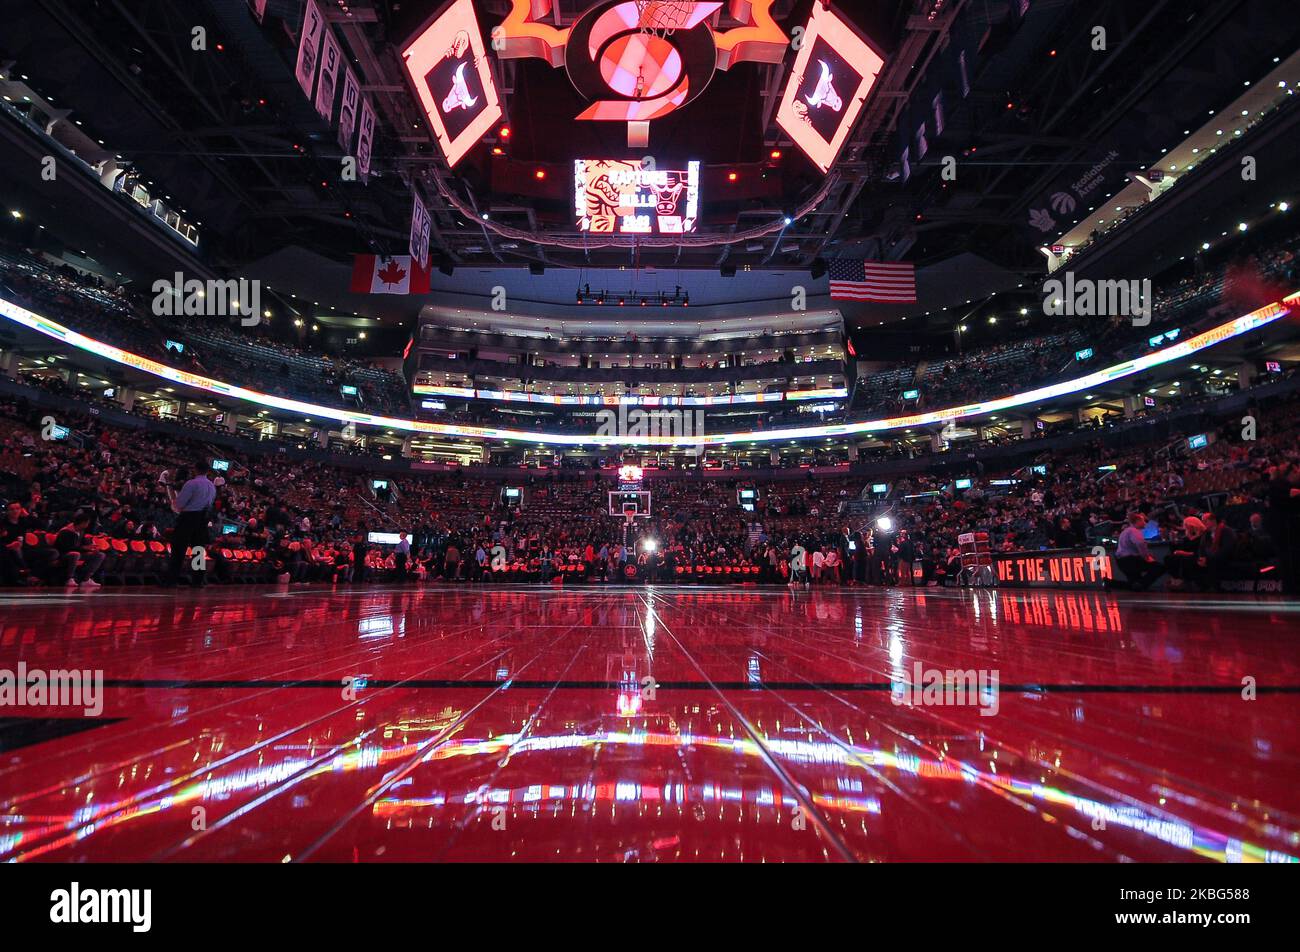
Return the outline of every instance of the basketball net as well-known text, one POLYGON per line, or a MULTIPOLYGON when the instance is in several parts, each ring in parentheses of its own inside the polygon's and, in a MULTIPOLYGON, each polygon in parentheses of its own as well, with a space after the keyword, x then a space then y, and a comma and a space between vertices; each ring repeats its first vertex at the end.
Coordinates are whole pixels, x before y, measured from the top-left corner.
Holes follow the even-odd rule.
POLYGON ((667 38, 687 22, 695 6, 695 0, 635 0, 638 17, 638 28, 642 33, 667 38))

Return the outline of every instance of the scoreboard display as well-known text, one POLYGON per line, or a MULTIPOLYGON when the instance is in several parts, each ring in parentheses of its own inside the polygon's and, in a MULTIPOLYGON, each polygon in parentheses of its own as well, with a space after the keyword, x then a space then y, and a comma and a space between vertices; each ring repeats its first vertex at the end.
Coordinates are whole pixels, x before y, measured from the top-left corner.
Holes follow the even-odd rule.
POLYGON ((601 160, 579 159, 575 161, 575 214, 578 227, 582 231, 610 234, 681 234, 695 232, 698 222, 700 163, 692 160, 684 170, 666 170, 649 167, 639 160, 601 160))

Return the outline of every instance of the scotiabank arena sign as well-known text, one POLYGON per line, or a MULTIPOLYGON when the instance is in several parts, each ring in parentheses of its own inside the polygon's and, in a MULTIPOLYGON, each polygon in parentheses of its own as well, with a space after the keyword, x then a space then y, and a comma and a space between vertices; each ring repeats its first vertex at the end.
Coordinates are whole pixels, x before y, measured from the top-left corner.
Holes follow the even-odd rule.
POLYGON ((1032 587, 1100 589, 1104 581, 1114 578, 1114 564, 1110 553, 1100 560, 1087 548, 1046 552, 1002 553, 994 556, 998 585, 1008 587, 1032 587))

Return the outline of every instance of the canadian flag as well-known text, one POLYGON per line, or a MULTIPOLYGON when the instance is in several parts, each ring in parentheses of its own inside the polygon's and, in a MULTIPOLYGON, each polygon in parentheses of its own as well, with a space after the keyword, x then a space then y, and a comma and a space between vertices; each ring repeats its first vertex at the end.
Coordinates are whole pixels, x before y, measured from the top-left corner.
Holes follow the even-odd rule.
POLYGON ((411 255, 399 255, 387 257, 374 255, 356 255, 350 289, 353 293, 387 294, 430 294, 430 267, 413 266, 411 255))

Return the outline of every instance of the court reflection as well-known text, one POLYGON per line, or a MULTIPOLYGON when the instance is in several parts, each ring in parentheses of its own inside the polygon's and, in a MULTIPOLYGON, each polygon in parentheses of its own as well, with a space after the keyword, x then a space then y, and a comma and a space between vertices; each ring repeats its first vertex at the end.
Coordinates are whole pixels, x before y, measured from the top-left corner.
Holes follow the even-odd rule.
POLYGON ((1097 593, 589 590, 553 592, 425 588, 302 596, 270 593, 9 602, 0 625, 0 667, 59 664, 105 671, 107 724, 6 750, 0 765, 0 860, 641 860, 1034 860, 1293 862, 1300 853, 1293 766, 1297 762, 1296 658, 1284 634, 1295 616, 1290 602, 1189 603, 1184 610, 1097 593), (890 685, 915 664, 1001 672, 997 717, 964 707, 895 704, 890 685), (1242 701, 1239 678, 1247 671, 1264 673, 1256 701, 1242 701))

